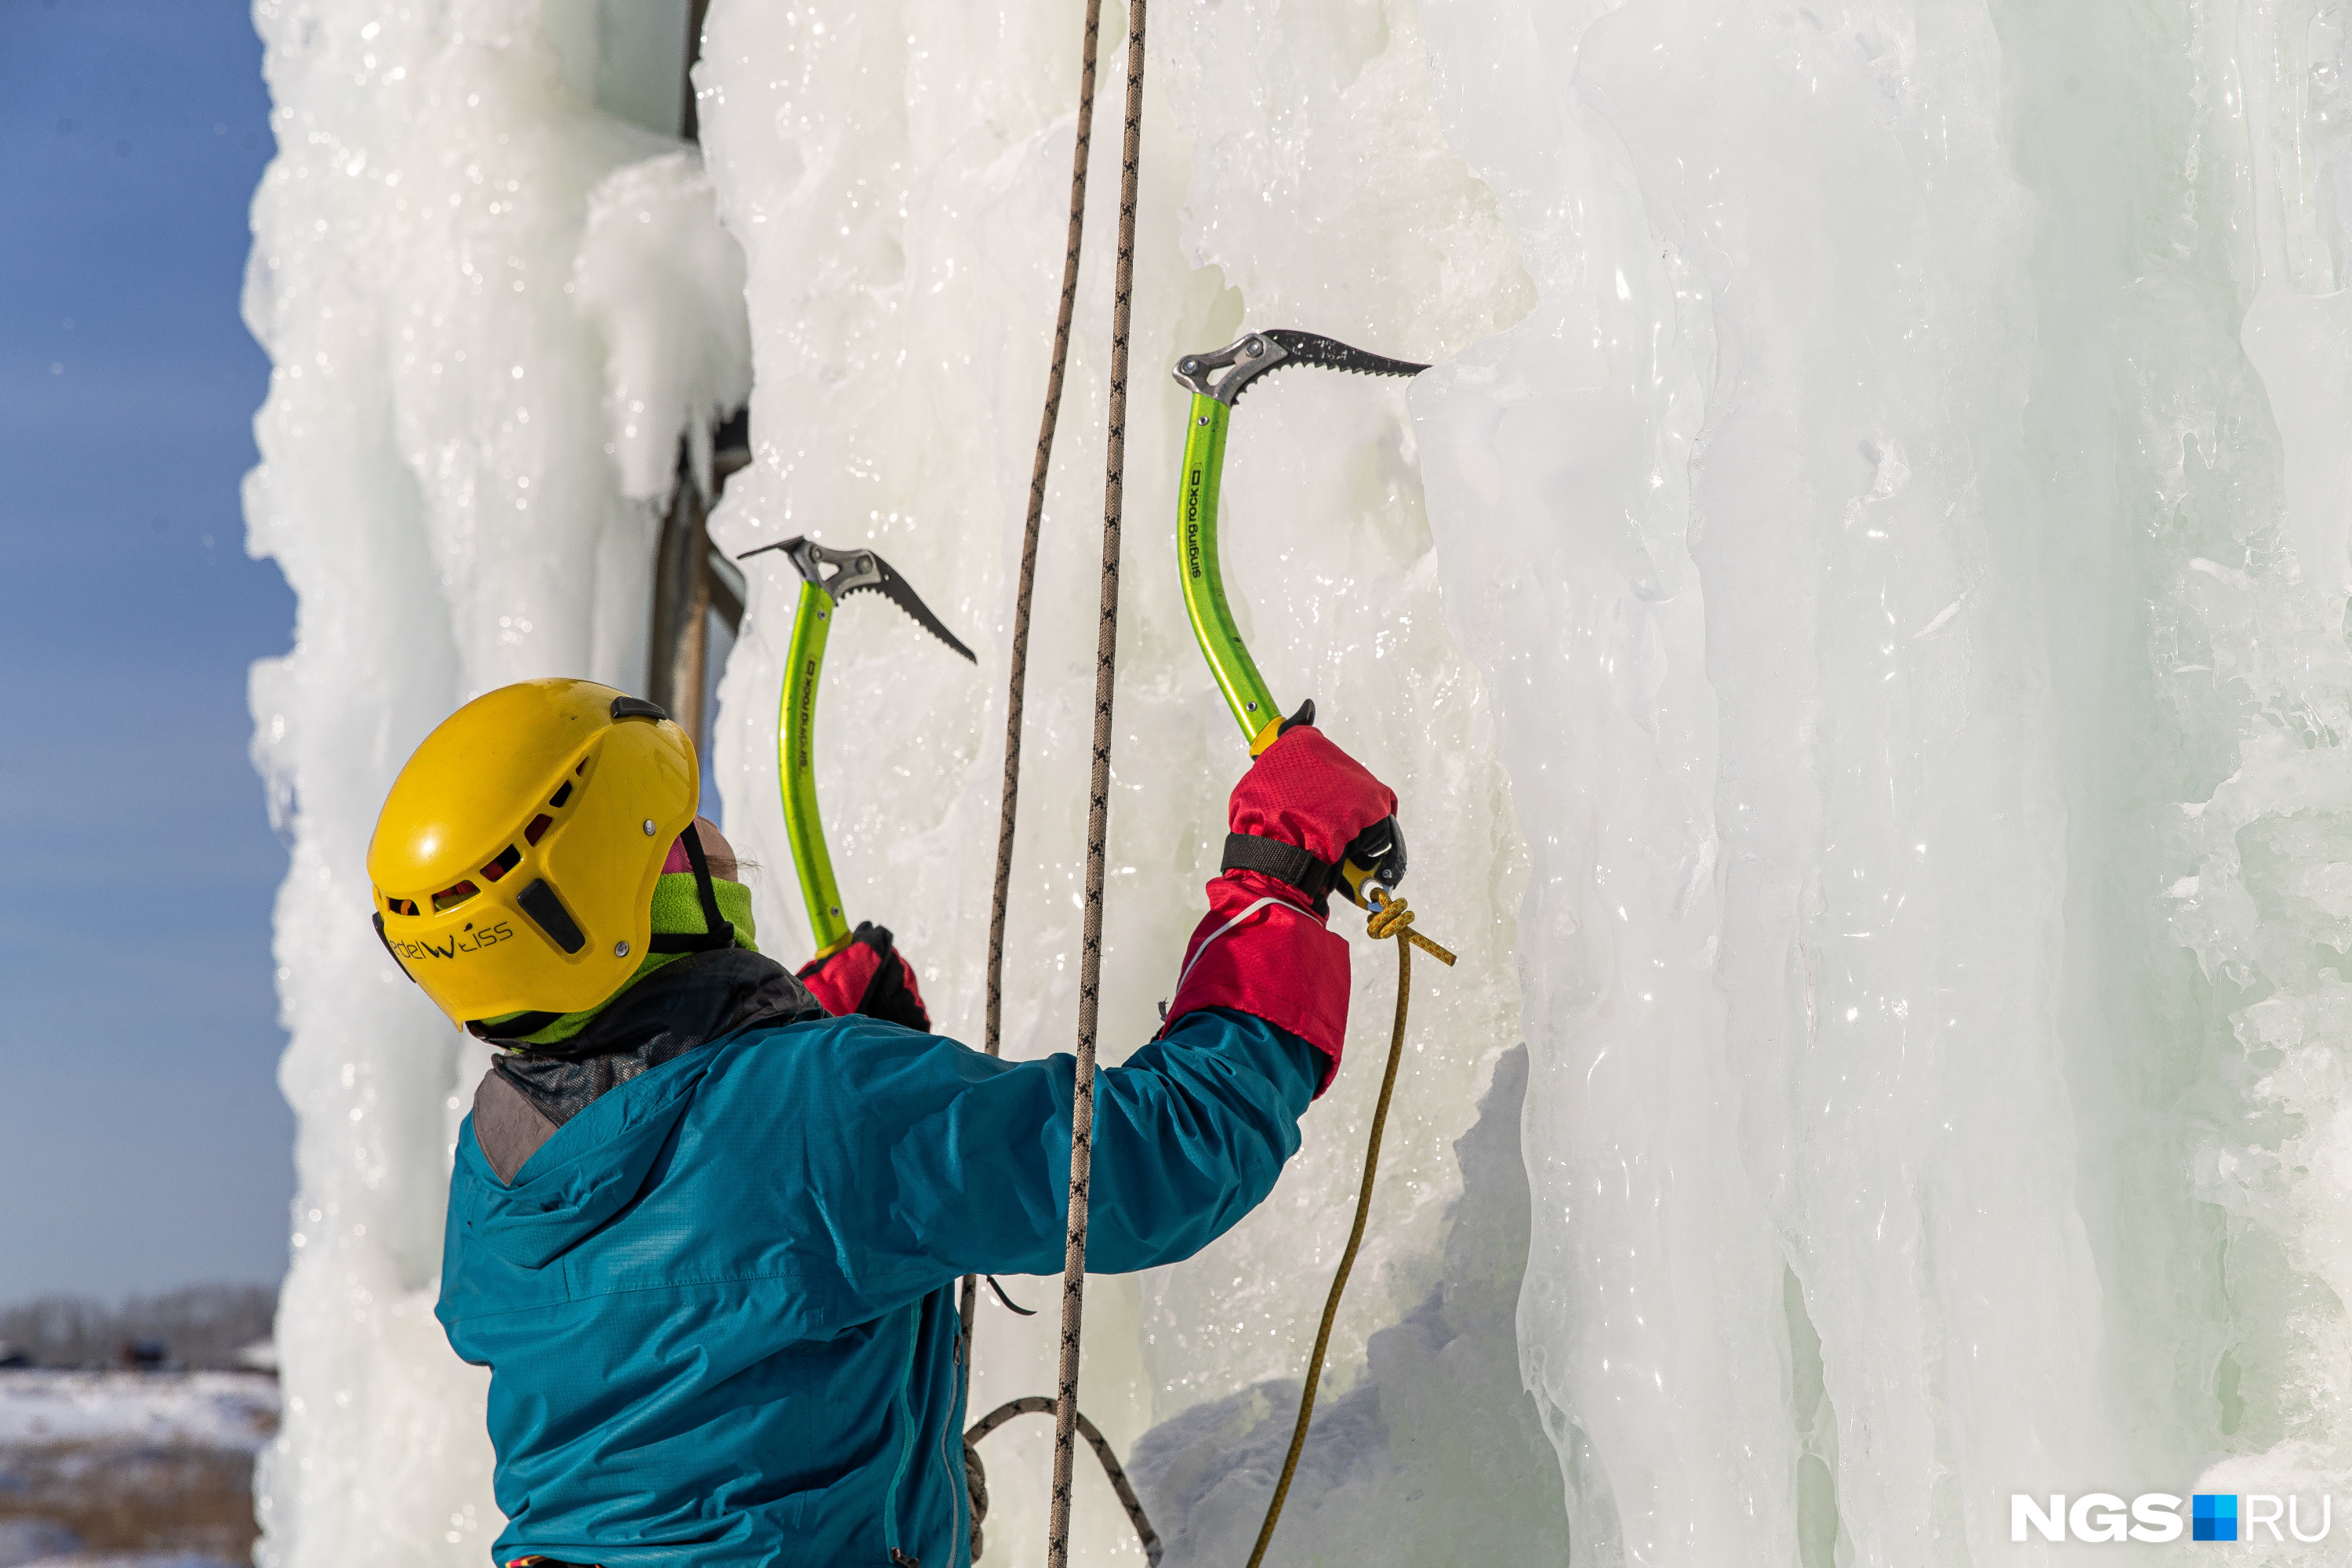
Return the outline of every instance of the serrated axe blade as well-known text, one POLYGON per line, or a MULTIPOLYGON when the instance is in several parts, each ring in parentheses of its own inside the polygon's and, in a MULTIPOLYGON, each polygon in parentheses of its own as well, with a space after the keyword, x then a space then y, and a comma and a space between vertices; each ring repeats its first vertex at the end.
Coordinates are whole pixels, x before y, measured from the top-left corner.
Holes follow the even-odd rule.
POLYGON ((841 597, 862 592, 878 592, 955 652, 976 665, 976 655, 937 617, 895 569, 877 554, 872 554, 875 571, 872 579, 860 581, 842 590, 841 597))
POLYGON ((841 549, 824 545, 801 535, 746 551, 738 560, 771 551, 782 552, 803 579, 837 602, 860 592, 877 591, 954 651, 976 665, 976 655, 937 617, 889 563, 871 548, 841 549))
POLYGON ((1321 335, 1293 329, 1269 329, 1262 334, 1279 343, 1286 353, 1289 362, 1354 374, 1410 378, 1428 369, 1428 365, 1375 354, 1321 335))

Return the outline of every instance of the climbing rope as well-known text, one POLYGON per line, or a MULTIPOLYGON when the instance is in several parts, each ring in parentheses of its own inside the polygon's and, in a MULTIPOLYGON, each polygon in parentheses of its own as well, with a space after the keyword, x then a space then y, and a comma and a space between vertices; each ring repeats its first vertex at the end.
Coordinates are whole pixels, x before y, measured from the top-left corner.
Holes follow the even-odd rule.
POLYGON ((1017 589, 1010 662, 1003 776, 988 957, 984 1048, 991 1058, 1001 1054, 1002 978, 1012 858, 1015 833, 1025 694, 1025 671, 1036 564, 1052 451, 1055 437, 1079 275, 1096 81, 1101 0, 1087 0, 1064 269, 1052 358, 1034 460, 1017 589))
MULTIPOLYGON (((1150 1568, 1156 1568, 1165 1550, 1112 1447, 1091 1420, 1081 1412, 1075 1416, 1077 1430, 1096 1454, 1138 1534, 1150 1568)), ((1056 1411, 1056 1401, 1041 1396, 1030 1396, 1005 1403, 969 1428, 964 1436, 968 1448, 992 1431, 1019 1415, 1056 1411)))
MULTIPOLYGON (((1053 1411, 1056 1418, 1047 1568, 1066 1568, 1076 1436, 1093 1448, 1138 1533, 1149 1563, 1157 1568, 1163 1547, 1111 1446, 1076 1405, 1092 1148, 1102 925, 1114 698, 1129 350, 1145 48, 1146 0, 1130 0, 1119 225, 1116 273, 1085 909, 1057 1398, 1016 1398, 973 1424, 964 1436, 970 1468, 978 1470, 977 1442, 1016 1415, 1053 1411)), ((1005 756, 989 946, 984 1044, 988 1056, 1002 1054, 1003 962, 1017 808, 1027 652, 1043 513, 1077 291, 1098 42, 1100 0, 1087 1, 1064 272, 1052 360, 1034 457, 1016 598, 1008 689, 1005 756)), ((1370 1132, 1355 1219, 1320 1323, 1287 1456, 1249 1563, 1260 1568, 1300 1458, 1337 1310, 1365 1231, 1380 1148, 1400 1062, 1408 1014, 1411 948, 1419 945, 1450 967, 1455 956, 1411 929, 1413 916, 1403 901, 1375 891, 1367 930, 1375 939, 1397 941, 1400 965, 1394 1030, 1370 1132)), ((966 1276, 961 1287, 962 1360, 968 1376, 977 1290, 977 1277, 966 1276)), ((984 1508, 984 1482, 969 1482, 984 1508)))
POLYGON ((1146 0, 1130 0, 1118 239, 1115 277, 1100 597, 1084 919, 1054 1470, 1050 1510, 1048 1568, 1066 1568, 1073 1477, 1095 1088, 1095 1065, 1111 756, 1129 349, 1145 54, 1146 0))
MULTIPOLYGON (((1101 0, 1087 0, 1065 257, 1052 358, 1034 455, 1017 588, 1009 674, 1004 765, 988 955, 984 1047, 990 1057, 1001 1056, 1003 954, 1018 799, 1027 656, 1040 535, 1078 285, 1097 75, 1101 0)), ((1104 660, 1107 667, 1115 639, 1116 544, 1121 482, 1127 309, 1130 283, 1139 101, 1140 6, 1133 20, 1126 166, 1123 185, 1118 306, 1115 326, 1113 443, 1107 515, 1104 660)), ((1162 1545, 1110 1444, 1074 1404, 1075 1367, 1065 1371, 1064 1400, 1070 1403, 1076 1429, 1094 1450, 1133 1525, 1150 1565, 1160 1561, 1162 1545)), ((1107 793, 1108 693, 1101 687, 1091 844, 1087 989, 1097 973, 1102 854, 1101 806, 1107 793)), ((980 1521, 986 1497, 975 1444, 1017 1415, 1059 1410, 1058 1400, 1031 1396, 1009 1402, 973 1425, 964 1435, 974 1507, 972 1556, 980 1556, 980 1521)), ((966 1276, 961 1285, 961 1358, 969 1376, 979 1277, 966 1276)), ((1089 1141, 1093 1018, 1090 1005, 1084 1012, 1089 1141)), ((1057 1479, 1057 1493, 1066 1498, 1067 1476, 1057 1479)), ((992 1279, 1000 1300, 1015 1308, 992 1279)))
POLYGON ((1399 965, 1391 1039, 1369 1137, 1357 1206, 1350 1232, 1328 1296, 1307 1368, 1289 1447, 1246 1568, 1259 1568, 1267 1551, 1301 1457, 1339 1307, 1365 1232, 1385 1124, 1400 1066, 1408 1019, 1412 949, 1417 944, 1451 968, 1456 956, 1412 929, 1413 915, 1403 900, 1384 895, 1376 888, 1367 895, 1376 901, 1366 924, 1370 937, 1396 941, 1399 965))
MULTIPOLYGON (((1002 1055, 1002 981, 1012 861, 1015 835, 1025 694, 1025 675, 1036 565, 1052 453, 1056 432, 1079 276, 1096 82, 1101 0, 1087 0, 1064 265, 1052 356, 1033 467, 1017 586, 1010 660, 1003 774, 986 977, 984 1050, 992 1058, 1002 1055)), ((960 1292, 961 1356, 968 1375, 976 1314, 977 1276, 965 1276, 960 1292)))

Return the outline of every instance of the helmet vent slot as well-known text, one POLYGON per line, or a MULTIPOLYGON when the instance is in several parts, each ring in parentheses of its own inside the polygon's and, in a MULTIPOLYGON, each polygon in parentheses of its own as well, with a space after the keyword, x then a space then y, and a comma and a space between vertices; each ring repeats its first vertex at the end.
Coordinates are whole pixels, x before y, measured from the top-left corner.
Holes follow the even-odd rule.
POLYGON ((419 916, 420 912, 419 907, 414 900, 395 898, 386 897, 387 907, 395 914, 412 918, 419 916))
POLYGON ((560 809, 566 804, 573 790, 573 784, 567 780, 554 794, 549 803, 551 808, 560 809))
POLYGON ((584 934, 565 909, 551 886, 542 879, 534 880, 517 898, 517 903, 565 954, 577 953, 585 944, 584 934))
POLYGON ((496 882, 515 867, 520 859, 520 849, 510 843, 499 857, 482 868, 482 874, 487 880, 496 882))
POLYGON ((535 816, 526 828, 524 837, 526 844, 535 846, 551 824, 551 818, 543 813, 535 816))
POLYGON ((477 885, 469 879, 434 894, 431 901, 436 914, 445 912, 458 906, 478 894, 479 890, 477 885))

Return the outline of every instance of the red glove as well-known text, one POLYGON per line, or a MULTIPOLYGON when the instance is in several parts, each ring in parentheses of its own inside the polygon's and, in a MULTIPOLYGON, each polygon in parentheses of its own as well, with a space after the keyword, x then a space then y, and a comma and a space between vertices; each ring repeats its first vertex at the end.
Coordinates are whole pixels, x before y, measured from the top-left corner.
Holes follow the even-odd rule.
POLYGON ((1256 1016, 1306 1039, 1327 1058, 1317 1093, 1328 1086, 1342 1053, 1349 991, 1349 944, 1325 927, 1330 871, 1360 832, 1395 814, 1395 795, 1310 725, 1286 723, 1275 742, 1255 761, 1230 797, 1227 867, 1240 859, 1281 870, 1230 868, 1208 885, 1210 911, 1192 934, 1167 1021, 1207 1006, 1227 1006, 1256 1016))
POLYGON ((1398 799, 1392 792, 1310 724, 1286 723, 1275 743, 1257 758, 1230 796, 1229 826, 1234 834, 1257 837, 1301 848, 1328 866, 1337 866, 1349 845, 1366 828, 1394 816, 1398 799))
POLYGON ((895 951, 893 934, 886 928, 862 921, 849 944, 803 967, 796 976, 825 1010, 835 1016, 862 1014, 929 1034, 931 1025, 910 965, 895 951))

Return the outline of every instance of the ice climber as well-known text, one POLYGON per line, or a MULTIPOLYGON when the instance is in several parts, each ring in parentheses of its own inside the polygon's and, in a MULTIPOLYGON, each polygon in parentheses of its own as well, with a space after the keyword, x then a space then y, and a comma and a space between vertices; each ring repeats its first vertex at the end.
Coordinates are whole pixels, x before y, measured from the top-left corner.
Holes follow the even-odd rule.
MULTIPOLYGON (((457 1141, 437 1314, 459 1356, 488 1368, 497 1501, 509 1519, 495 1560, 604 1565, 873 1564, 877 1568, 959 1568, 970 1560, 956 1281, 962 1273, 1055 1273, 1062 1263, 1074 1058, 1003 1061, 931 1034, 913 973, 877 927, 793 974, 753 947, 751 900, 722 842, 695 817, 699 775, 691 744, 654 706, 584 680, 512 684, 467 703, 425 740, 393 784, 368 850, 378 930, 397 963, 456 1023, 499 1048, 457 1141)), ((1297 881, 1237 869, 1213 879, 1157 1037, 1099 1078, 1088 1267, 1118 1273, 1188 1258, 1258 1205, 1299 1142, 1297 1121, 1337 1070, 1349 997, 1349 944, 1325 927, 1328 869, 1357 833, 1395 811, 1394 795, 1310 726, 1292 726, 1251 765, 1229 799, 1234 857, 1290 865, 1297 881)))

